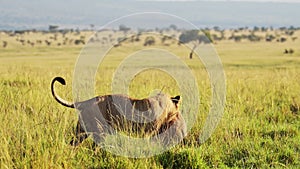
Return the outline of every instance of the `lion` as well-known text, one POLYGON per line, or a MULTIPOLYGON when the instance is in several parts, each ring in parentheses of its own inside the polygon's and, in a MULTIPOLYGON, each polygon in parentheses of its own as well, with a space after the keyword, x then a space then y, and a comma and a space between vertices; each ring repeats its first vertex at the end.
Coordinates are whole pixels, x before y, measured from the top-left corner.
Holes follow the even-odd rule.
POLYGON ((88 100, 79 102, 71 103, 63 99, 56 94, 54 90, 54 85, 56 81, 63 85, 67 84, 62 77, 56 77, 52 80, 51 87, 51 91, 54 98, 57 102, 64 106, 77 109, 79 112, 79 120, 78 120, 75 134, 76 138, 71 141, 71 145, 78 145, 85 139, 91 135, 94 141, 100 141, 104 139, 106 134, 112 134, 117 131, 120 132, 124 132, 136 137, 146 137, 155 138, 161 140, 163 144, 168 144, 182 140, 186 135, 186 124, 182 116, 178 106, 180 100, 180 96, 172 97, 162 93, 143 99, 135 99, 125 95, 116 94, 110 95, 98 96, 88 100))

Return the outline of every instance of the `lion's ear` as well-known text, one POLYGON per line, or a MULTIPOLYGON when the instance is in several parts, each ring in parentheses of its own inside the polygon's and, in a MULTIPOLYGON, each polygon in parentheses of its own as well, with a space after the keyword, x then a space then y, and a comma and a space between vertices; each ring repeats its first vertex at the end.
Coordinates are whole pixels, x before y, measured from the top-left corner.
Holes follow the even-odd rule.
POLYGON ((175 96, 177 97, 171 97, 171 99, 176 106, 178 104, 180 100, 180 96, 175 96))

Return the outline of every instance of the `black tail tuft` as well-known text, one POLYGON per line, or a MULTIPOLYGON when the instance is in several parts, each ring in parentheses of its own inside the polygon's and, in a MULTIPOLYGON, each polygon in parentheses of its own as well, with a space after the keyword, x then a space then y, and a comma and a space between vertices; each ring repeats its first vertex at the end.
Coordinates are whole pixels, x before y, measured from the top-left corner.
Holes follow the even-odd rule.
POLYGON ((60 84, 65 85, 66 85, 66 84, 65 80, 61 77, 56 77, 52 80, 54 81, 58 81, 60 84))
POLYGON ((75 108, 74 103, 69 103, 69 102, 64 100, 57 95, 54 90, 54 84, 57 80, 60 84, 65 85, 66 85, 66 84, 65 80, 61 77, 56 77, 52 80, 51 87, 51 91, 53 96, 57 102, 67 107, 71 108, 75 108))

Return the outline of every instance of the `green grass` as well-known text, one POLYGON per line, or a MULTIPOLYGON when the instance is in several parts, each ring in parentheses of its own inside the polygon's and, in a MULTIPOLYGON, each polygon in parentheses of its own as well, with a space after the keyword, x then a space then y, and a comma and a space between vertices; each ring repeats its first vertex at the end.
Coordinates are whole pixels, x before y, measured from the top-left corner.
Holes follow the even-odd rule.
MULTIPOLYGON (((98 147, 92 148, 92 141, 88 139, 78 147, 73 147, 69 145, 76 124, 77 116, 75 111, 59 105, 52 97, 50 91, 50 82, 54 76, 64 76, 67 82, 66 86, 57 86, 58 93, 67 100, 72 100, 72 80, 75 63, 81 48, 77 46, 56 47, 24 47, 15 45, 5 49, 0 49, 0 145, 0 168, 267 168, 271 167, 282 168, 300 168, 300 159, 300 66, 299 41, 280 44, 260 42, 256 43, 240 42, 242 43, 222 42, 215 45, 224 66, 227 82, 227 98, 224 115, 215 132, 204 144, 199 145, 197 139, 209 110, 211 91, 207 75, 202 65, 195 59, 191 61, 188 57, 188 51, 175 45, 168 47, 177 54, 191 67, 197 78, 201 100, 198 123, 194 125, 186 141, 187 145, 179 145, 164 153, 150 158, 140 159, 135 159, 117 156, 98 147), (282 55, 284 48, 293 48, 297 52, 292 55, 282 55)), ((140 98, 146 97, 154 90, 167 86, 164 91, 173 95, 179 94, 178 87, 170 76, 159 71, 147 71, 138 75, 130 85, 129 91, 131 96, 140 98)), ((114 71, 120 60, 135 50, 124 47, 113 49, 100 67, 96 76, 96 95, 110 94, 111 90, 110 85, 114 71)), ((143 48, 137 45, 136 49, 143 48)))

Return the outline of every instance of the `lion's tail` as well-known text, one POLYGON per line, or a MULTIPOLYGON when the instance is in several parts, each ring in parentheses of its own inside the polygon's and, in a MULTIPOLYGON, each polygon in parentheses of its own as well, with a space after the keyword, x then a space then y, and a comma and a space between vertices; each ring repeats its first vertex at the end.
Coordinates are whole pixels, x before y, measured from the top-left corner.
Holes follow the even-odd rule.
POLYGON ((52 94, 56 101, 64 106, 71 108, 75 108, 74 103, 70 103, 70 102, 64 100, 57 95, 54 90, 54 84, 57 80, 60 84, 64 85, 66 84, 65 80, 61 77, 56 77, 52 80, 51 87, 52 94))

